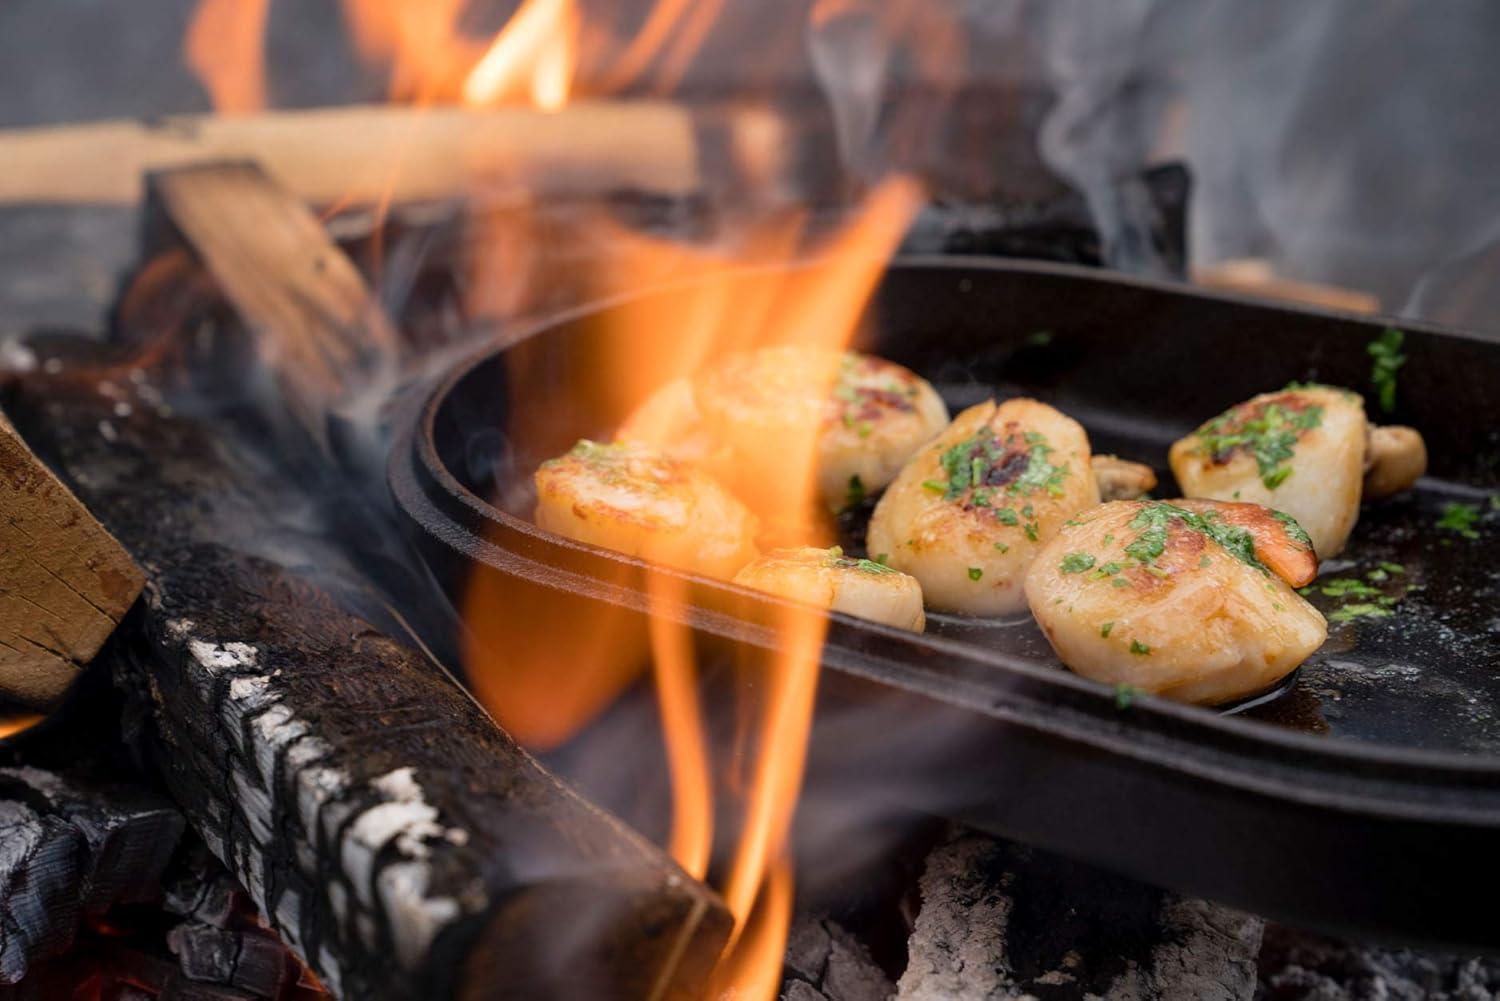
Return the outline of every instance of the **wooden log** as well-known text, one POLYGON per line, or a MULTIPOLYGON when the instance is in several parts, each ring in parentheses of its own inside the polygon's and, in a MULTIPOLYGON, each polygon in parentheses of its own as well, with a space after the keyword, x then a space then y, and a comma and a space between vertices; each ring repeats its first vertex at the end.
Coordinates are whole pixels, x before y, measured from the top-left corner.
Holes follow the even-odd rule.
POLYGON ((199 163, 238 159, 256 159, 301 198, 317 205, 397 202, 455 197, 487 185, 513 183, 540 194, 634 188, 676 195, 701 187, 700 156, 732 150, 757 171, 774 170, 784 141, 776 118, 762 111, 740 108, 698 115, 670 101, 577 101, 556 114, 517 108, 482 110, 445 107, 355 106, 228 117, 183 115, 150 122, 122 121, 0 132, 0 203, 137 203, 145 173, 199 163))
POLYGON ((83 666, 90 662, 141 591, 144 578, 127 553, 27 447, 4 416, 0 414, 0 695, 40 709, 53 705, 68 689, 83 666))
POLYGON ((160 878, 185 826, 181 815, 157 795, 127 786, 100 784, 31 767, 0 768, 0 984, 14 984, 23 978, 35 963, 60 954, 71 945, 84 915, 98 916, 114 905, 149 900, 160 894, 160 878))
POLYGON ((1064 992, 1069 996, 1099 996, 1125 1001, 1173 1001, 1185 997, 1210 1001, 1249 1001, 1256 988, 1256 960, 1264 924, 1259 919, 1204 901, 1186 899, 1084 866, 960 828, 932 852, 920 882, 922 904, 909 945, 909 964, 899 983, 898 1001, 982 1001, 1064 992))
POLYGON ((148 255, 172 241, 183 241, 204 264, 256 340, 256 355, 272 372, 298 422, 328 448, 328 414, 352 405, 362 394, 371 391, 397 362, 396 336, 361 275, 305 204, 253 163, 220 163, 161 172, 149 178, 146 217, 148 255))
POLYGON ((785 965, 786 977, 781 994, 783 1001, 886 1001, 894 992, 894 985, 870 956, 867 948, 839 924, 823 916, 799 914, 794 919, 789 931, 785 965))
MULTIPOLYGON (((643 839, 566 788, 514 743, 426 656, 349 611, 352 603, 374 604, 358 569, 330 540, 360 524, 358 511, 341 502, 320 508, 316 467, 303 468, 243 413, 208 421, 164 412, 140 397, 143 385, 129 383, 131 411, 123 417, 95 382, 47 376, 45 362, 13 390, 12 414, 149 570, 140 629, 115 672, 142 725, 138 738, 197 832, 244 886, 269 922, 339 996, 425 999, 490 997, 690 998, 705 980, 730 929, 722 902, 643 839)), ((379 548, 377 527, 364 543, 379 548)))

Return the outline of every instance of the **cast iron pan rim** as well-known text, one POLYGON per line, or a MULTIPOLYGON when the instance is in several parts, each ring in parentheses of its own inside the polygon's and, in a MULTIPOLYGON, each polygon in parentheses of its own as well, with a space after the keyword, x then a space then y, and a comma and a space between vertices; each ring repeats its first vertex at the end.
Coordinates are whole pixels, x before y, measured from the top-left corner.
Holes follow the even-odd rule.
MULTIPOLYGON (((691 278, 585 304, 527 325, 503 340, 490 339, 434 380, 416 388, 393 443, 387 474, 395 500, 422 528, 469 560, 509 572, 530 568, 549 585, 598 592, 601 582, 502 549, 450 513, 455 505, 482 523, 494 524, 541 542, 646 569, 647 563, 550 534, 489 504, 460 483, 436 454, 436 417, 456 386, 498 352, 575 321, 695 284, 691 278), (508 567, 499 564, 492 549, 503 553, 508 567)), ((1088 717, 1094 727, 1071 735, 1131 757, 1154 758, 1152 743, 1193 739, 1225 754, 1276 755, 1276 763, 1304 769, 1315 767, 1347 782, 1361 772, 1373 772, 1366 780, 1376 784, 1413 783, 1434 794, 1446 787, 1485 787, 1500 793, 1500 758, 1482 758, 1450 751, 1386 746, 1312 736, 1143 695, 1131 709, 1173 723, 1174 735, 1166 737, 1101 716, 1088 717), (1110 729, 1122 731, 1109 740, 1110 729)), ((1229 301, 1271 310, 1372 321, 1372 317, 1304 307, 1289 309, 1244 296, 1221 296, 1178 283, 1109 274, 1078 266, 988 258, 902 257, 895 260, 891 269, 1004 271, 1052 275, 1095 283, 1132 286, 1213 301, 1229 301)), ((1087 695, 1113 706, 1113 690, 1064 670, 1043 668, 939 637, 923 637, 923 645, 1022 674, 1033 681, 1087 695)), ((1339 794, 1325 787, 1304 790, 1232 767, 1228 773, 1190 755, 1176 754, 1167 764, 1218 780, 1326 805, 1339 794)), ((832 612, 833 629, 872 632, 900 643, 914 639, 903 632, 832 612)), ((783 600, 721 582, 674 574, 773 606, 787 604, 783 600)), ((1473 334, 1433 325, 1400 321, 1402 328, 1468 340, 1483 340, 1473 334)), ((841 668, 875 678, 857 650, 830 658, 841 668)), ((1411 816, 1432 819, 1432 802, 1410 803, 1411 816)), ((690 608, 706 626, 728 618, 720 613, 690 608)), ((972 698, 964 699, 987 713, 1003 712, 1006 706, 972 698)), ((752 275, 784 270, 784 265, 742 269, 737 274, 752 275)), ((1459 803, 1440 804, 1459 811, 1458 822, 1471 813, 1459 803)), ((1391 813, 1393 805, 1385 798, 1380 809, 1391 813)), ((1018 719, 1024 725, 1036 726, 1036 720, 1018 719)))

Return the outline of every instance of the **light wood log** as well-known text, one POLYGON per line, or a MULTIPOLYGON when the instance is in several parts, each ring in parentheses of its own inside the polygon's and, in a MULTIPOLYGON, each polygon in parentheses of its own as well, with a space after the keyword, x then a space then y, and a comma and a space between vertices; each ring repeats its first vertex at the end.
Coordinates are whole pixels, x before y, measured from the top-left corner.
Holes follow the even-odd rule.
POLYGON ((142 195, 142 177, 148 172, 211 161, 254 159, 302 199, 319 205, 436 199, 469 193, 477 185, 519 181, 529 190, 547 192, 636 188, 667 194, 689 193, 700 187, 698 129, 712 130, 716 142, 756 159, 774 158, 780 132, 771 116, 751 110, 697 117, 679 104, 643 101, 580 101, 555 114, 523 109, 416 108, 397 106, 356 106, 229 117, 203 116, 175 117, 153 122, 121 121, 0 132, 0 203, 136 203, 142 195))
POLYGON ((0 414, 0 694, 33 707, 50 707, 67 691, 81 667, 91 661, 141 591, 145 579, 129 555, 31 451, 5 418, 0 414))
MULTIPOLYGON (((148 184, 147 229, 168 229, 202 260, 255 338, 258 358, 269 367, 297 421, 327 448, 327 415, 346 406, 381 381, 383 372, 396 363, 396 335, 362 276, 303 201, 253 163, 221 163, 180 168, 150 176, 148 184)), ((161 245, 169 237, 148 235, 148 244, 161 245)))

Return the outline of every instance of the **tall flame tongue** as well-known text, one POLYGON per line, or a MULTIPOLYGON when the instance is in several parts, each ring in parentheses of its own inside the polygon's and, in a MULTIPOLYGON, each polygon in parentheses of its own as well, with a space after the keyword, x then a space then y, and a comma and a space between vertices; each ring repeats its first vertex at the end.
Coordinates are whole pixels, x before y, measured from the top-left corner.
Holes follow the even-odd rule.
POLYGON ((266 106, 264 67, 264 40, 270 0, 203 0, 190 23, 185 44, 187 62, 208 90, 214 109, 222 114, 237 114, 258 111, 266 106))
MULTIPOLYGON (((822 392, 832 393, 840 350, 848 346, 882 270, 920 202, 916 184, 899 178, 875 186, 854 222, 820 250, 813 268, 787 268, 804 237, 804 219, 757 228, 730 254, 709 255, 650 238, 602 229, 616 253, 613 266, 598 275, 602 291, 636 290, 671 279, 691 278, 665 296, 650 296, 606 315, 613 323, 589 343, 597 347, 559 398, 556 386, 526 368, 524 350, 509 378, 512 427, 543 432, 572 401, 620 414, 656 389, 737 352, 786 343, 827 350, 826 370, 806 374, 822 392), (766 266, 747 282, 745 266, 766 266)), ((823 611, 800 605, 778 606, 772 623, 778 642, 744 666, 752 673, 742 691, 748 770, 739 787, 714 776, 701 706, 693 634, 683 622, 692 584, 679 574, 651 573, 647 585, 651 613, 647 634, 673 798, 670 851, 695 877, 714 872, 737 926, 714 981, 716 993, 742 1001, 775 997, 794 891, 788 836, 801 786, 827 620, 823 611), (732 853, 711 864, 714 818, 735 818, 732 853)), ((529 604, 521 611, 478 585, 468 595, 464 616, 473 631, 469 667, 477 690, 504 726, 554 747, 587 724, 628 685, 642 651, 621 633, 616 609, 601 604, 596 621, 563 620, 529 604)), ((796 540, 826 542, 826 517, 816 498, 816 469, 821 418, 788 423, 778 438, 779 486, 752 499, 764 522, 796 540)), ((631 424, 631 436, 660 446, 681 431, 664 421, 631 424)))

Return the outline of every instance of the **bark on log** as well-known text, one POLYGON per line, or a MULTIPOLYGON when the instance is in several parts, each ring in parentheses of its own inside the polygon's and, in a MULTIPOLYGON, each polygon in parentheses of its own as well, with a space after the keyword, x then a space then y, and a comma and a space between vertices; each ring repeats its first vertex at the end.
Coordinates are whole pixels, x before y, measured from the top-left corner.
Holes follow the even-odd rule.
POLYGON ((16 386, 13 415, 147 569, 140 634, 116 676, 138 701, 142 743, 196 830, 247 889, 263 914, 334 992, 350 997, 414 998, 489 997, 689 998, 706 977, 730 929, 723 903, 638 836, 564 787, 515 744, 431 660, 352 613, 323 584, 357 590, 362 576, 330 541, 351 511, 321 509, 304 474, 232 421, 169 416, 135 396, 127 417, 95 385, 43 374, 16 386))
POLYGON ((143 577, 126 552, 27 447, 4 416, 0 414, 0 695, 36 708, 50 707, 66 692, 82 667, 92 660, 141 591, 143 577))
POLYGON ((899 983, 898 1001, 998 1001, 1065 989, 1070 996, 1099 996, 1124 1001, 1175 1001, 1184 997, 1214 1001, 1243 1001, 1255 995, 1257 954, 1263 926, 1261 920, 1205 901, 1185 899, 1115 876, 959 828, 932 853, 920 882, 922 905, 909 945, 909 964, 899 983))

